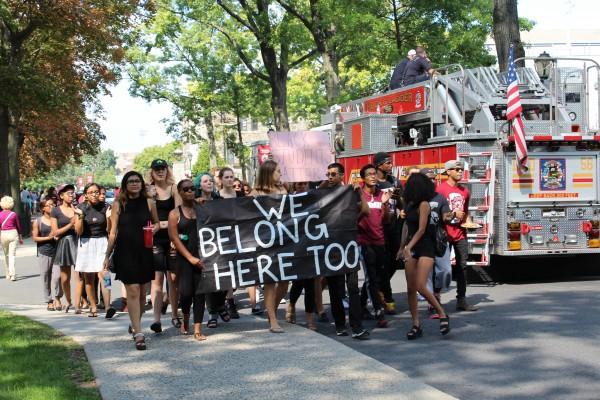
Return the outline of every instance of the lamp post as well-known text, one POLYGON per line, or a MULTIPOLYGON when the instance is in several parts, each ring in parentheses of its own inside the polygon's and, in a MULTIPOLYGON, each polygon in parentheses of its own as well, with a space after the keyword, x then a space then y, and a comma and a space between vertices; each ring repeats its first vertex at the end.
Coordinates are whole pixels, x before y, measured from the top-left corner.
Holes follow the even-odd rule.
POLYGON ((535 69, 537 73, 541 80, 545 80, 549 78, 552 68, 554 60, 545 50, 535 59, 534 64, 535 69))

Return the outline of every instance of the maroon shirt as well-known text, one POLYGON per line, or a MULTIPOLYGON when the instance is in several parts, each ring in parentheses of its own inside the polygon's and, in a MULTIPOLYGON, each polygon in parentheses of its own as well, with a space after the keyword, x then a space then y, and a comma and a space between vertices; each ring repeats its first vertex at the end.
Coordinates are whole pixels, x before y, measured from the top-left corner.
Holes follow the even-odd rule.
POLYGON ((382 246, 385 244, 383 224, 384 211, 382 207, 386 207, 381 202, 383 194, 381 190, 377 189, 373 195, 363 189, 361 193, 363 199, 368 205, 371 212, 367 215, 362 215, 358 221, 358 229, 357 240, 360 245, 378 245, 382 246))

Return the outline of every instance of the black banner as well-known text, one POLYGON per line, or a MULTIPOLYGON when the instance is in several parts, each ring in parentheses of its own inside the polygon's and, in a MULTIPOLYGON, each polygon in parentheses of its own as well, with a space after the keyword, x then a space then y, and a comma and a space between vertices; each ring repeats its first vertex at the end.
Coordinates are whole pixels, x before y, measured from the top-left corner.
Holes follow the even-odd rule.
POLYGON ((349 185, 330 189, 320 189, 293 195, 251 197, 210 201, 198 207, 199 255, 205 266, 200 292, 206 293, 238 287, 250 286, 259 284, 341 274, 359 267, 359 247, 356 240, 359 195, 349 185))

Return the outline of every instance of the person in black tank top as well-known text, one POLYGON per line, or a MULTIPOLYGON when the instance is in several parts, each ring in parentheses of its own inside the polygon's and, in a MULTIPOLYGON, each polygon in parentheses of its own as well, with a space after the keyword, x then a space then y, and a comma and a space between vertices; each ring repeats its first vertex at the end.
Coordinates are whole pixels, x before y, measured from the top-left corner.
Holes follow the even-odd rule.
POLYGON ((204 266, 198 256, 198 231, 196 223, 196 217, 193 182, 189 179, 183 179, 176 185, 183 204, 170 212, 168 229, 170 238, 177 250, 176 259, 181 307, 183 314, 183 323, 180 329, 181 334, 187 335, 189 331, 190 311, 193 302, 194 330, 194 339, 201 341, 207 339, 202 333, 201 326, 203 318, 206 298, 205 294, 197 292, 202 279, 202 270, 204 266))
POLYGON ((153 258, 153 263, 155 270, 155 276, 152 281, 151 292, 154 320, 151 329, 156 333, 162 332, 161 315, 165 313, 169 303, 171 303, 172 325, 179 329, 181 325, 181 320, 178 315, 178 304, 177 275, 174 260, 174 253, 168 233, 168 215, 181 201, 176 189, 172 172, 165 160, 157 159, 151 162, 149 194, 155 200, 159 222, 159 230, 154 237, 153 258), (163 291, 163 285, 165 274, 167 275, 167 286, 168 298, 163 291))
POLYGON ((154 278, 154 270, 152 266, 152 249, 146 246, 144 238, 145 233, 144 228, 150 223, 154 235, 158 230, 158 217, 154 201, 148 199, 143 177, 137 171, 129 171, 123 177, 118 201, 114 202, 111 216, 110 231, 103 269, 108 272, 111 253, 117 280, 124 282, 126 288, 128 312, 131 323, 129 330, 134 336, 136 347, 140 351, 146 349, 145 339, 141 329, 141 316, 145 301, 146 285, 154 278))
POLYGON ((423 174, 418 172, 410 175, 405 188, 404 197, 408 238, 398 252, 396 257, 399 258, 403 256, 405 261, 405 272, 407 283, 407 294, 409 309, 411 314, 413 326, 407 334, 407 339, 412 340, 421 337, 423 332, 419 318, 417 296, 418 291, 436 310, 440 318, 440 334, 445 335, 450 332, 449 318, 441 305, 427 286, 427 281, 433 267, 435 254, 434 250, 435 240, 434 232, 429 224, 430 208, 429 201, 435 196, 435 187, 431 180, 423 174))
POLYGON ((52 233, 57 230, 57 220, 51 216, 52 211, 55 206, 54 200, 48 198, 40 202, 40 208, 42 212, 42 216, 34 220, 32 228, 32 236, 33 240, 37 245, 37 254, 44 300, 47 304, 47 311, 63 310, 60 300, 62 296, 62 291, 60 283, 60 267, 52 264, 56 249, 56 242, 52 233))

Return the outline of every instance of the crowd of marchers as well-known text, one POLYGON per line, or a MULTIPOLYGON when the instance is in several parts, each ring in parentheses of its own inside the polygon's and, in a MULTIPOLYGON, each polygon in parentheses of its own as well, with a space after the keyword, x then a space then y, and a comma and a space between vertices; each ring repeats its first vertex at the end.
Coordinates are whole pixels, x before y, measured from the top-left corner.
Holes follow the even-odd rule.
MULTIPOLYGON (((469 190, 460 184, 464 167, 460 160, 447 161, 442 170, 410 169, 404 183, 394 176, 392 158, 386 153, 376 153, 371 164, 363 165, 357 177, 349 177, 340 163, 329 164, 322 182, 282 182, 280 168, 274 160, 267 160, 259 167, 253 188, 236 178, 230 167, 175 182, 171 168, 165 160, 155 159, 144 173, 130 171, 125 174, 111 204, 106 201, 106 189, 95 183, 87 183, 78 202, 74 185, 64 184, 39 201, 39 215, 32 220, 32 236, 37 245, 42 297, 48 311, 97 317, 102 309, 106 318, 113 318, 117 312, 127 312, 130 319, 129 332, 139 350, 147 349, 140 317, 147 311, 152 313, 151 331, 157 335, 163 331, 162 320, 167 311, 173 328, 201 342, 207 339, 206 332, 239 317, 238 306, 247 295, 251 315, 266 315, 270 333, 285 333, 277 313, 280 304, 286 304, 285 322, 296 324, 296 303, 303 292, 306 328, 317 331, 318 323, 333 320, 336 335, 362 340, 369 339, 369 329, 384 329, 388 327, 387 315, 397 313, 391 279, 398 270, 404 269, 411 322, 406 337, 411 341, 424 335, 417 306, 419 295, 429 303, 429 318, 439 319, 439 333, 446 336, 450 331, 450 318, 442 303, 440 294, 456 279, 456 311, 477 311, 466 299, 467 217, 469 190), (361 249, 362 286, 358 268, 347 274, 276 283, 205 294, 200 291, 205 265, 199 256, 197 215, 205 203, 247 196, 274 196, 336 187, 350 181, 360 199, 357 223, 357 241, 361 249), (323 293, 328 293, 330 313, 324 308, 323 293), (73 292, 70 284, 74 277, 76 284, 73 292), (455 260, 455 268, 451 267, 451 253, 455 260)), ((23 233, 10 196, 4 196, 0 202, 1 239, 7 279, 16 280, 15 251, 23 233)))

